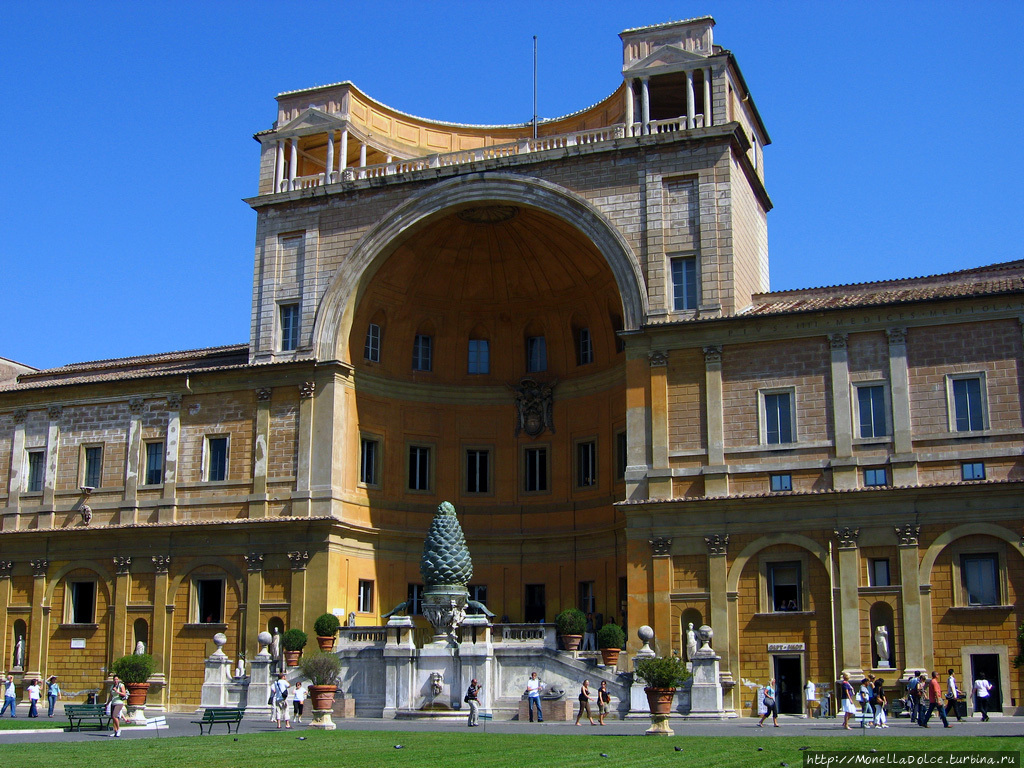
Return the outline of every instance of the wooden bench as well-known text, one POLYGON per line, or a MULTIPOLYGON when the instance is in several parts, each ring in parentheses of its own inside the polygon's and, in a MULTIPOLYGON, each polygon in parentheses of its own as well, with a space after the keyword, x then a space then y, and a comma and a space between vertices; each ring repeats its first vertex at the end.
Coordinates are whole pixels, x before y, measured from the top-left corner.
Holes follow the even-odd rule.
POLYGON ((85 704, 81 705, 65 704, 64 710, 69 719, 71 731, 82 731, 82 720, 96 720, 95 727, 99 729, 106 730, 110 729, 111 715, 105 711, 105 705, 93 704, 85 704))
POLYGON ((212 734, 212 725, 219 723, 223 723, 227 725, 228 733, 231 733, 231 725, 236 724, 235 732, 237 733, 245 710, 237 708, 232 708, 210 707, 205 710, 202 719, 191 722, 200 726, 200 734, 203 736, 205 724, 209 726, 207 732, 212 734))

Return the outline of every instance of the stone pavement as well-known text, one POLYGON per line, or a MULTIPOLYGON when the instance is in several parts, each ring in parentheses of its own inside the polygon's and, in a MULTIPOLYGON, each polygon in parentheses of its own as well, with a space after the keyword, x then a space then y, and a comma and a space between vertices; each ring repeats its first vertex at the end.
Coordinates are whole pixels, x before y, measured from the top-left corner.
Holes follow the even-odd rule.
MULTIPOLYGON (((883 738, 957 736, 1021 736, 1024 732, 1024 718, 993 716, 990 722, 982 723, 978 718, 958 724, 954 721, 952 730, 942 729, 941 721, 934 718, 929 728, 921 728, 904 718, 891 718, 887 729, 861 729, 857 727, 848 732, 841 728, 841 719, 809 719, 780 716, 780 728, 773 728, 769 719, 763 728, 756 727, 757 718, 737 718, 730 721, 703 722, 672 719, 670 724, 677 736, 746 736, 756 738, 771 738, 781 736, 826 736, 853 740, 868 734, 883 738)), ((566 733, 620 735, 639 735, 650 725, 648 720, 609 720, 605 727, 591 726, 585 721, 578 728, 571 722, 524 723, 517 721, 493 721, 482 719, 477 733, 566 733)), ((399 742, 401 732, 469 732, 464 718, 436 721, 389 720, 357 718, 337 721, 339 735, 348 730, 378 731, 391 735, 399 742)), ((7 743, 83 741, 107 738, 109 734, 97 731, 67 732, 58 729, 67 721, 54 717, 54 729, 38 731, 0 731, 0 748, 7 743)), ((189 722, 200 717, 195 714, 178 713, 167 715, 168 728, 159 731, 125 726, 121 740, 141 738, 166 738, 170 736, 198 736, 198 726, 189 722)), ((263 717, 244 719, 241 725, 241 737, 255 733, 278 733, 273 723, 263 717)), ((281 738, 296 737, 308 729, 308 721, 280 731, 281 738)), ((214 736, 227 735, 226 726, 216 726, 214 736)))

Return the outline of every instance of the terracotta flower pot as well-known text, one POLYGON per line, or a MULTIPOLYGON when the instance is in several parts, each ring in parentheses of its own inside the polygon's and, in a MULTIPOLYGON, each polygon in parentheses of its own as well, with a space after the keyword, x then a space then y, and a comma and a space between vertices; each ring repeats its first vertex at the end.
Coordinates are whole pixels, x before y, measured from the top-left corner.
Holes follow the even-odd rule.
POLYGON ((337 687, 336 685, 310 685, 308 688, 313 709, 316 710, 328 710, 332 709, 337 687))
POLYGON ((284 651, 286 666, 290 667, 294 667, 298 666, 298 662, 302 652, 301 650, 297 651, 284 651))
POLYGON ((612 648, 602 648, 600 651, 604 665, 610 667, 616 667, 621 650, 622 649, 612 648))
POLYGON ((126 687, 129 693, 127 704, 131 707, 141 706, 145 705, 150 684, 146 682, 144 683, 125 683, 126 687))
POLYGON ((324 652, 329 652, 333 650, 335 639, 334 635, 327 637, 317 636, 317 640, 320 650, 324 652))
POLYGON ((560 636, 564 651, 576 651, 580 646, 583 636, 581 635, 562 635, 560 636))
POLYGON ((665 715, 670 714, 676 689, 672 688, 655 688, 647 687, 644 689, 647 696, 651 713, 655 715, 665 715))

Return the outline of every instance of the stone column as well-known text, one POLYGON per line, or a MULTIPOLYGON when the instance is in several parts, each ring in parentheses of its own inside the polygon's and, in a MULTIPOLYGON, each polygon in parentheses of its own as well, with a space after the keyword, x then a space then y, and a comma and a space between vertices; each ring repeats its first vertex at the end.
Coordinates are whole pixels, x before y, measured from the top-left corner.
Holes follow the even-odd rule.
POLYGON ((714 123, 712 109, 712 87, 713 83, 712 79, 711 68, 709 67, 703 69, 704 75, 704 127, 711 127, 714 123))
MULTIPOLYGON (((122 556, 112 557, 115 574, 113 601, 113 624, 110 634, 110 658, 116 659, 126 654, 128 628, 127 609, 130 587, 130 576, 131 556, 122 556)), ((152 646, 152 637, 149 644, 152 646)))
POLYGON ((260 632, 260 604, 262 596, 262 586, 264 559, 264 554, 260 552, 249 552, 245 557, 247 568, 246 588, 245 595, 246 605, 243 642, 242 646, 245 650, 247 658, 253 659, 258 652, 258 636, 260 632))
MULTIPOLYGON (((662 638, 664 642, 669 643, 671 636, 671 596, 673 573, 673 563, 671 555, 672 537, 658 536, 649 540, 651 551, 652 586, 651 591, 653 626, 656 636, 662 638)), ((668 653, 667 647, 664 652, 668 653)))
POLYGON ((913 454, 908 364, 907 359, 906 328, 891 328, 886 331, 889 342, 889 364, 891 399, 893 418, 893 434, 892 481, 894 485, 917 485, 918 479, 916 455, 913 454))
POLYGON ((839 581, 838 587, 839 629, 839 651, 842 662, 841 672, 846 672, 853 678, 863 677, 861 658, 861 635, 858 586, 859 551, 858 546, 859 528, 843 527, 834 531, 838 541, 838 555, 839 581))
POLYGON ((16 530, 18 523, 18 511, 20 507, 20 496, 24 488, 25 478, 23 474, 26 470, 25 431, 26 409, 20 408, 13 412, 14 428, 12 443, 7 506, 4 514, 2 530, 16 530))
POLYGON ((729 537, 728 533, 705 535, 704 540, 707 548, 708 582, 710 609, 710 624, 721 628, 716 643, 719 647, 720 657, 725 659, 726 669, 720 672, 724 684, 731 689, 734 684, 732 679, 731 670, 736 663, 732 656, 733 645, 731 641, 731 624, 729 614, 728 589, 728 567, 727 556, 729 537))
POLYGON ((155 673, 150 682, 161 682, 163 694, 160 706, 166 707, 166 677, 169 666, 171 646, 170 618, 173 614, 174 600, 169 591, 169 568, 172 558, 168 555, 158 555, 150 557, 155 569, 153 608, 153 624, 150 642, 150 653, 153 657, 155 673))
POLYGON ((642 87, 641 96, 641 124, 642 122, 641 134, 649 134, 650 111, 649 106, 649 79, 645 77, 640 78, 642 87))
POLYGON ((302 628, 304 624, 306 581, 306 568, 309 558, 308 551, 290 551, 288 555, 291 565, 292 572, 290 593, 291 597, 290 612, 290 622, 292 626, 302 628))
POLYGON ((158 521, 162 523, 174 522, 176 515, 176 501, 177 467, 179 449, 181 394, 172 394, 167 396, 168 420, 166 431, 163 494, 160 508, 158 512, 158 521))
POLYGON ((48 560, 44 559, 30 560, 30 564, 33 574, 32 605, 29 623, 27 630, 25 658, 25 670, 24 675, 25 679, 38 678, 42 679, 44 651, 48 637, 48 624, 43 607, 46 590, 46 576, 49 564, 48 560))
POLYGON ((709 496, 725 496, 729 493, 728 472, 724 456, 724 410, 722 368, 722 346, 709 346, 704 347, 707 439, 707 465, 704 470, 705 478, 705 494, 709 496))
POLYGON ((360 141, 359 145, 360 149, 359 154, 359 167, 365 167, 366 165, 367 147, 365 142, 360 141))
POLYGON ((651 410, 648 401, 648 392, 650 384, 650 366, 645 354, 627 348, 626 375, 626 422, 627 444, 627 465, 625 475, 627 499, 636 500, 648 498, 648 479, 647 474, 651 452, 650 417, 651 410))
POLYGON ((6 607, 10 605, 11 591, 11 576, 14 564, 12 560, 0 560, 0 611, 0 660, 0 664, 4 669, 9 664, 13 648, 8 648, 7 644, 11 635, 11 628, 10 617, 6 607))
POLYGON ((325 167, 325 184, 331 184, 334 164, 334 129, 327 130, 327 143, 325 167))
POLYGON ((312 450, 313 446, 313 425, 315 414, 314 410, 315 404, 314 397, 316 386, 315 381, 306 381, 299 387, 299 420, 298 424, 296 484, 292 497, 293 513, 297 516, 306 516, 310 515, 312 450))
MULTIPOLYGON (((902 643, 904 670, 904 677, 911 671, 918 671, 930 669, 926 662, 925 638, 923 632, 924 615, 922 609, 918 546, 921 526, 914 524, 904 524, 894 527, 898 542, 901 580, 901 601, 903 632, 902 643)), ((897 637, 891 639, 891 649, 897 648, 897 637)))
POLYGON ((143 397, 131 397, 129 401, 129 424, 127 438, 127 457, 124 484, 125 490, 120 512, 120 524, 133 524, 137 522, 137 513, 138 509, 137 490, 139 484, 140 468, 142 457, 142 415, 144 404, 143 397))
POLYGON ((267 485, 271 398, 272 390, 266 387, 262 387, 255 390, 256 402, 256 413, 255 436, 253 455, 253 477, 251 494, 249 498, 248 518, 266 518, 268 513, 268 500, 267 485))
MULTIPOLYGON (((662 351, 653 351, 649 354, 650 368, 651 404, 650 415, 651 421, 652 463, 648 478, 650 498, 669 499, 673 497, 671 470, 669 466, 668 405, 667 378, 667 353, 662 351)), ((655 627, 656 633, 660 629, 655 627)))
POLYGON ((628 78, 625 81, 626 89, 625 112, 624 120, 625 124, 625 130, 624 134, 627 138, 633 135, 634 111, 634 101, 633 80, 628 78))
POLYGON ((693 129, 695 126, 695 99, 693 83, 693 71, 691 70, 686 72, 686 98, 687 116, 686 125, 687 129, 693 129))
POLYGON ((341 180, 342 172, 347 168, 347 150, 349 134, 347 127, 341 133, 338 151, 339 156, 338 160, 339 176, 339 181, 341 180))
POLYGON ((295 179, 297 174, 298 156, 298 136, 290 138, 290 159, 288 173, 288 189, 292 191, 295 187, 295 179))
POLYGON ((279 139, 276 143, 275 173, 273 193, 281 192, 284 170, 285 161, 284 154, 284 140, 279 139))
POLYGON ((854 430, 851 401, 847 341, 847 334, 837 333, 829 335, 831 362, 831 373, 832 413, 834 428, 834 443, 835 457, 831 463, 833 475, 833 487, 837 489, 850 489, 859 487, 857 465, 852 453, 854 430))
POLYGON ((52 528, 53 520, 55 489, 57 474, 60 437, 60 420, 63 414, 62 406, 52 405, 47 408, 49 420, 47 434, 45 469, 44 478, 42 504, 38 525, 39 528, 52 528))

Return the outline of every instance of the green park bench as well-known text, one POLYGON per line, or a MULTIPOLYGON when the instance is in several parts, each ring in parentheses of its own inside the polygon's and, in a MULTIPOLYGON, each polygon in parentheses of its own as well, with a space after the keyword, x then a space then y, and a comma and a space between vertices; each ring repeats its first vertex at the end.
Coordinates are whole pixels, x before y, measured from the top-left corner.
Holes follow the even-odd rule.
POLYGON ((209 726, 206 733, 212 733, 212 728, 214 724, 223 723, 227 725, 228 733, 231 733, 231 725, 236 724, 235 732, 237 732, 245 710, 237 708, 231 708, 211 707, 204 710, 203 718, 191 722, 200 726, 200 734, 203 735, 204 731, 204 726, 209 726))
POLYGON ((110 728, 111 716, 106 710, 104 705, 96 704, 65 704, 64 710, 69 719, 71 731, 82 731, 83 721, 96 720, 94 726, 99 729, 106 730, 110 728))

